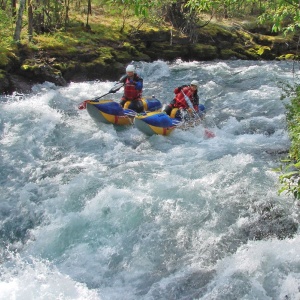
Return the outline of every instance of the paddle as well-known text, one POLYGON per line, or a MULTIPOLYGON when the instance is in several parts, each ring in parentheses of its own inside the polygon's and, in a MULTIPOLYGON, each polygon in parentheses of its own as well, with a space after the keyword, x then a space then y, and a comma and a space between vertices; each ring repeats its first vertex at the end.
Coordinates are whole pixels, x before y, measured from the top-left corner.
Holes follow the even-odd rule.
POLYGON ((103 97, 107 95, 112 93, 116 93, 120 88, 124 86, 124 83, 120 82, 116 84, 109 90, 109 92, 107 93, 102 95, 91 100, 86 100, 82 102, 78 105, 78 109, 83 110, 81 109, 86 109, 86 105, 87 101, 97 101, 103 97))
POLYGON ((96 101, 105 96, 111 93, 116 93, 120 88, 124 86, 124 83, 120 82, 116 84, 110 89, 110 91, 109 92, 105 94, 94 99, 92 100, 95 101, 96 101))
MULTIPOLYGON (((181 91, 184 96, 184 98, 187 103, 189 107, 192 111, 195 117, 196 116, 201 122, 202 120, 201 118, 194 108, 192 103, 188 96, 182 91, 181 91)), ((205 128, 205 135, 207 138, 211 138, 215 137, 215 134, 211 131, 205 128)))

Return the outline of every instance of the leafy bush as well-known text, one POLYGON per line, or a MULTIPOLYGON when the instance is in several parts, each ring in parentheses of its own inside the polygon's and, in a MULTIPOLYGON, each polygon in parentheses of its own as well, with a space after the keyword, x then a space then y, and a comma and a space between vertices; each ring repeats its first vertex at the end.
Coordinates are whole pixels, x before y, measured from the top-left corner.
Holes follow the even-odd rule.
POLYGON ((7 13, 4 10, 0 9, 0 20, 1 18, 0 27, 0 46, 5 47, 7 47, 12 43, 13 29, 12 23, 10 18, 7 13))
POLYGON ((296 199, 300 199, 300 85, 297 85, 294 91, 294 95, 290 103, 286 105, 287 111, 287 120, 288 130, 291 141, 291 146, 289 150, 289 154, 287 158, 283 162, 284 166, 281 167, 282 176, 280 175, 279 179, 281 186, 279 193, 285 192, 288 194, 292 194, 296 199))
POLYGON ((13 34, 13 30, 12 23, 8 15, 4 10, 0 9, 0 21, 1 19, 0 26, 0 67, 4 67, 8 64, 10 59, 8 58, 12 55, 13 45, 13 40, 12 38, 13 34))

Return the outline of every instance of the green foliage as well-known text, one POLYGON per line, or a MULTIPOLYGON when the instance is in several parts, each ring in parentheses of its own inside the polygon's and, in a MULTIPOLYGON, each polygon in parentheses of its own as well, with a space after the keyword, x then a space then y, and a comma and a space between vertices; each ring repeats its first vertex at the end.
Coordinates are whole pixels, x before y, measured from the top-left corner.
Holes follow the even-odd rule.
POLYGON ((131 9, 132 12, 137 16, 142 16, 146 17, 148 14, 149 9, 155 5, 155 1, 137 0, 106 0, 105 2, 108 4, 116 10, 120 10, 121 11, 125 9, 123 8, 131 9))
POLYGON ((13 29, 12 25, 12 21, 10 17, 8 16, 7 12, 1 9, 0 10, 0 21, 1 19, 0 26, 0 45, 4 47, 4 46, 8 46, 11 45, 12 41, 13 29))
POLYGON ((149 17, 149 13, 154 6, 158 4, 161 1, 154 0, 156 1, 138 0, 105 0, 104 2, 109 5, 110 11, 110 13, 114 14, 118 16, 122 19, 122 24, 120 29, 120 33, 124 31, 126 25, 126 21, 128 21, 128 18, 135 16, 139 18, 139 19, 136 23, 136 28, 141 27, 141 21, 142 23, 144 18, 148 18, 149 17))
POLYGON ((294 198, 300 200, 300 167, 299 163, 293 164, 295 163, 292 163, 288 165, 282 170, 283 174, 279 176, 279 180, 281 185, 281 187, 279 190, 279 194, 280 194, 284 192, 286 193, 294 196, 294 198), (294 170, 295 171, 290 171, 290 170, 294 170))
POLYGON ((263 46, 259 47, 259 49, 257 51, 258 56, 259 55, 263 55, 266 50, 271 50, 270 47, 266 46, 263 46))
POLYGON ((194 0, 188 0, 186 5, 192 9, 201 13, 207 13, 212 15, 218 18, 226 18, 242 16, 249 15, 259 15, 262 11, 266 2, 269 1, 253 0, 194 0))
POLYGON ((280 194, 283 192, 293 195, 296 199, 300 199, 300 86, 296 85, 295 87, 289 86, 286 87, 285 90, 287 96, 292 95, 292 98, 289 104, 286 104, 287 112, 286 116, 287 120, 288 130, 291 141, 291 145, 288 157, 282 161, 283 165, 279 170, 282 174, 279 179, 281 186, 279 193, 280 194))
POLYGON ((271 22, 273 25, 272 30, 275 32, 283 31, 285 34, 289 31, 293 31, 300 26, 300 13, 299 0, 264 0, 266 1, 258 0, 187 0, 186 5, 199 13, 205 13, 220 18, 226 18, 250 15, 256 16, 259 22, 263 24, 271 22))
POLYGON ((12 55, 12 50, 14 46, 12 37, 13 35, 13 29, 11 20, 8 15, 6 11, 0 9, 0 21, 1 19, 0 26, 0 68, 2 65, 2 67, 6 66, 9 62, 10 58, 12 55))
POLYGON ((272 0, 274 1, 268 0, 270 1, 265 1, 264 11, 258 18, 260 23, 264 23, 270 21, 273 23, 272 31, 277 32, 283 31, 286 35, 289 31, 295 31, 296 28, 299 28, 300 23, 300 19, 299 0, 292 0, 288 1, 284 0, 272 0))

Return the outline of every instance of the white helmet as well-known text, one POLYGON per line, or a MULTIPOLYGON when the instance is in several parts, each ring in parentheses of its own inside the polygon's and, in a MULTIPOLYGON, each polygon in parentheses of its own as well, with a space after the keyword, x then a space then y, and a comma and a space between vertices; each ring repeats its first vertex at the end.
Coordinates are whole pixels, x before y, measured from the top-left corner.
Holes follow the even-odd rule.
POLYGON ((126 68, 126 72, 135 72, 135 68, 134 65, 128 65, 126 68))
POLYGON ((190 85, 193 85, 198 87, 199 86, 199 82, 197 80, 193 80, 190 85))

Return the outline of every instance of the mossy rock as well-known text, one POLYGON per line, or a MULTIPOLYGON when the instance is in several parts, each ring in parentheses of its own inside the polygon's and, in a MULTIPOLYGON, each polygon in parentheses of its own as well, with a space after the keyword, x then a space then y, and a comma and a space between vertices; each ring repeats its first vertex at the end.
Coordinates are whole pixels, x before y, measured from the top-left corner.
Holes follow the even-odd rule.
POLYGON ((38 69, 39 71, 39 69, 41 65, 40 64, 36 64, 34 60, 27 59, 27 61, 26 59, 22 65, 21 65, 20 69, 21 73, 25 73, 31 75, 29 74, 34 74, 38 69))
POLYGON ((216 23, 212 21, 206 26, 200 27, 204 24, 199 24, 197 35, 194 39, 195 44, 191 43, 188 36, 173 28, 162 26, 156 27, 145 23, 138 32, 134 25, 126 26, 122 34, 119 29, 122 23, 120 19, 111 18, 105 19, 105 15, 99 15, 95 21, 91 23, 92 30, 87 30, 82 23, 76 23, 71 30, 49 34, 35 35, 33 41, 30 45, 20 45, 13 50, 9 49, 5 52, 0 49, 0 67, 9 73, 9 81, 13 75, 20 75, 33 83, 45 80, 54 80, 62 74, 67 81, 78 81, 99 79, 104 80, 114 80, 124 73, 126 65, 132 61, 151 61, 159 59, 163 59, 171 61, 177 58, 189 60, 240 59, 244 60, 251 59, 255 60, 260 59, 270 60, 277 59, 283 60, 298 59, 297 50, 298 37, 293 34, 289 37, 285 38, 278 36, 265 36, 261 30, 257 30, 256 23, 243 24, 242 20, 235 23, 231 20, 216 23))
MULTIPOLYGON (((74 61, 70 61, 67 63, 61 64, 62 70, 61 68, 62 76, 68 81, 80 81, 81 76, 80 75, 81 71, 82 73, 82 67, 80 66, 84 64, 78 64, 78 62, 74 61)), ((57 66, 56 64, 56 68, 58 68, 57 66)))
POLYGON ((80 47, 69 46, 68 48, 67 46, 64 48, 53 48, 51 47, 44 49, 43 50, 48 52, 51 56, 58 57, 60 56, 71 57, 77 54, 84 52, 84 50, 80 47))
POLYGON ((4 70, 0 69, 0 80, 4 80, 7 76, 7 72, 4 70))
POLYGON ((272 49, 268 46, 255 45, 252 47, 247 49, 246 53, 251 57, 253 56, 254 57, 257 59, 266 59, 271 60, 275 59, 275 55, 272 51, 272 49))
POLYGON ((270 47, 266 46, 257 46, 256 49, 257 49, 257 53, 261 58, 266 59, 274 59, 275 57, 276 56, 272 53, 272 49, 270 47))
POLYGON ((294 54, 289 53, 289 54, 282 55, 276 58, 278 60, 299 60, 299 56, 294 54))
POLYGON ((62 74, 60 70, 55 68, 52 66, 42 61, 37 62, 33 59, 27 59, 29 60, 25 60, 21 67, 20 66, 19 74, 40 83, 47 81, 52 82, 59 85, 66 85, 66 82, 62 76, 62 74))
POLYGON ((9 74, 4 70, 0 69, 0 92, 2 93, 6 93, 10 92, 11 86, 9 78, 9 74))
POLYGON ((54 68, 62 72, 66 71, 68 68, 72 67, 72 63, 71 61, 67 63, 65 62, 59 62, 53 63, 52 67, 53 65, 53 69, 54 68))
MULTIPOLYGON (((253 18, 253 20, 244 20, 241 22, 241 26, 246 30, 251 32, 252 33, 256 33, 269 36, 273 35, 274 36, 279 34, 272 31, 272 26, 273 26, 272 22, 268 22, 268 21, 264 24, 259 24, 257 20, 257 18, 253 18)), ((248 17, 249 19, 249 16, 248 17)))
POLYGON ((248 55, 241 53, 235 51, 231 49, 221 49, 220 52, 220 58, 225 60, 230 59, 240 59, 244 60, 249 59, 257 59, 254 56, 248 55))
POLYGON ((275 38, 273 37, 266 36, 258 34, 257 33, 254 37, 254 42, 258 44, 263 46, 267 46, 271 47, 275 40, 275 38))
POLYGON ((141 31, 141 30, 136 33, 135 37, 139 39, 140 41, 153 42, 159 42, 170 41, 171 37, 171 31, 169 30, 162 30, 150 29, 149 31, 145 30, 141 31))
POLYGON ((19 65, 19 59, 17 50, 8 49, 0 48, 0 68, 4 69, 8 71, 12 68, 19 65))
POLYGON ((240 40, 244 41, 243 42, 247 41, 251 41, 251 42, 255 39, 255 35, 252 35, 254 34, 248 32, 241 29, 237 30, 236 32, 240 40))
POLYGON ((272 46, 272 50, 275 55, 276 53, 276 56, 284 55, 292 52, 294 52, 290 50, 293 49, 297 49, 298 47, 297 43, 293 43, 292 41, 283 41, 275 40, 272 46))
MULTIPOLYGON (((141 52, 137 52, 137 55, 133 57, 132 56, 132 60, 136 61, 141 61, 150 62, 151 60, 150 56, 146 54, 141 52)), ((127 61, 130 62, 131 60, 127 61)))
POLYGON ((271 48, 266 46, 262 46, 256 45, 255 47, 249 48, 246 52, 249 57, 250 58, 261 59, 272 60, 276 58, 275 54, 273 53, 271 48))
POLYGON ((216 46, 220 49, 231 49, 232 47, 232 42, 228 41, 222 41, 218 42, 216 46))
POLYGON ((69 68, 66 69, 63 73, 64 78, 67 80, 71 80, 75 82, 79 82, 89 80, 118 80, 125 69, 125 65, 118 62, 107 63, 98 61, 92 61, 94 62, 77 64, 72 63, 69 68))
POLYGON ((234 59, 238 57, 238 54, 234 51, 230 49, 221 49, 220 52, 220 58, 225 60, 230 59, 234 59))
POLYGON ((0 66, 1 68, 5 68, 9 65, 10 61, 9 56, 8 58, 8 53, 5 53, 0 51, 0 66))
POLYGON ((222 26, 212 23, 211 23, 206 26, 198 30, 198 34, 199 38, 198 39, 203 41, 204 40, 208 38, 208 39, 213 40, 217 42, 220 40, 232 41, 237 39, 236 31, 234 30, 231 31, 228 27, 224 26, 222 26))
POLYGON ((131 55, 136 56, 138 52, 138 51, 134 45, 128 42, 124 42, 123 45, 122 50, 128 51, 127 52, 131 55))
POLYGON ((184 51, 176 49, 173 49, 169 50, 165 50, 162 56, 161 56, 164 60, 171 61, 172 61, 178 58, 182 58, 187 59, 189 58, 188 51, 184 51))
POLYGON ((239 53, 244 55, 246 54, 246 50, 245 46, 238 43, 233 43, 231 48, 234 52, 239 53))
POLYGON ((189 55, 189 51, 188 47, 182 47, 182 45, 172 45, 171 46, 169 42, 154 42, 150 44, 145 51, 145 52, 152 60, 163 59, 167 60, 171 60, 175 59, 179 57, 186 57, 189 55))
POLYGON ((212 60, 218 58, 218 51, 217 47, 211 45, 199 44, 195 44, 190 47, 190 55, 194 58, 192 59, 207 60, 212 60))
POLYGON ((132 61, 132 60, 137 61, 150 61, 151 59, 148 55, 143 52, 142 52, 133 44, 128 43, 124 43, 123 47, 120 50, 122 51, 114 51, 114 59, 117 61, 125 63, 132 61))
POLYGON ((256 49, 254 48, 250 48, 246 50, 246 52, 247 56, 251 59, 258 60, 256 59, 260 59, 260 56, 258 54, 256 49))
POLYGON ((128 62, 132 60, 132 55, 125 50, 126 51, 122 50, 115 50, 114 53, 114 60, 116 60, 122 63, 124 63, 128 62))

